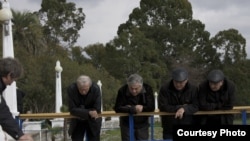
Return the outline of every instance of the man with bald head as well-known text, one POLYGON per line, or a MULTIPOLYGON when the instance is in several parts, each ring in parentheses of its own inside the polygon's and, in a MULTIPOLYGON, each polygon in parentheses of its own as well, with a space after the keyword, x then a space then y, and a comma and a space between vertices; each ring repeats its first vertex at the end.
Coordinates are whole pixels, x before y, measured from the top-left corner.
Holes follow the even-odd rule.
POLYGON ((98 117, 98 114, 101 113, 101 92, 99 87, 96 83, 92 82, 91 78, 86 75, 82 75, 77 78, 76 82, 72 83, 68 88, 67 92, 68 94, 68 98, 69 110, 70 114, 80 118, 72 118, 71 121, 69 130, 69 134, 71 137, 72 141, 83 141, 85 133, 88 140, 89 141, 100 141, 100 137, 101 123, 102 120, 101 117, 98 117))

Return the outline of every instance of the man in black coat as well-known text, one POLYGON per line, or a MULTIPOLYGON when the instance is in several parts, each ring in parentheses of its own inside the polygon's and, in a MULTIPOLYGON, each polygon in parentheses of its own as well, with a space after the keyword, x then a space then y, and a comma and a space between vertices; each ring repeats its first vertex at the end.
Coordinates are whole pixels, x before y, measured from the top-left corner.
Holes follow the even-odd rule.
MULTIPOLYGON (((135 114, 143 112, 153 112, 155 109, 155 105, 153 91, 151 86, 147 84, 143 83, 143 79, 140 75, 136 74, 133 74, 129 76, 127 80, 127 84, 123 85, 118 91, 114 108, 115 112, 120 113, 124 113, 135 114)), ((135 140, 148 140, 149 136, 149 116, 134 116, 134 134, 135 140)), ((128 116, 122 116, 124 117, 120 117, 120 125, 121 135, 122 141, 130 141, 129 118, 128 116)))
POLYGON ((3 96, 3 91, 6 89, 7 85, 10 85, 22 75, 23 69, 21 64, 17 59, 10 57, 6 57, 8 58, 4 58, 0 59, 0 124, 2 127, 2 129, 12 137, 17 140, 33 141, 32 137, 30 135, 26 134, 24 134, 22 130, 19 126, 15 119, 14 119, 12 114, 3 96))
POLYGON ((77 81, 73 83, 69 86, 67 91, 68 95, 68 103, 70 114, 79 118, 72 118, 70 123, 69 134, 71 137, 72 141, 83 141, 84 137, 85 137, 85 133, 88 140, 89 141, 100 141, 100 133, 102 121, 102 118, 97 115, 101 113, 101 91, 98 85, 92 81, 90 77, 85 75, 82 75, 78 77, 77 81))
POLYGON ((186 69, 182 68, 177 68, 172 71, 172 78, 166 83, 161 86, 158 97, 159 109, 161 112, 165 112, 176 113, 173 115, 169 115, 161 116, 163 132, 163 138, 164 140, 169 139, 173 139, 173 134, 172 136, 173 128, 176 125, 190 125, 194 123, 193 119, 194 113, 198 111, 198 102, 197 91, 197 87, 191 84, 188 79, 188 73, 186 69))
MULTIPOLYGON (((235 84, 226 78, 221 70, 216 69, 211 71, 210 71, 208 75, 206 80, 199 85, 198 100, 199 98, 199 109, 204 111, 221 110, 229 110, 233 108, 235 100, 235 84)), ((216 125, 220 125, 233 124, 234 116, 233 114, 221 114, 223 115, 216 114, 218 115, 214 115, 196 116, 201 118, 197 120, 197 121, 201 122, 198 124, 216 125)))

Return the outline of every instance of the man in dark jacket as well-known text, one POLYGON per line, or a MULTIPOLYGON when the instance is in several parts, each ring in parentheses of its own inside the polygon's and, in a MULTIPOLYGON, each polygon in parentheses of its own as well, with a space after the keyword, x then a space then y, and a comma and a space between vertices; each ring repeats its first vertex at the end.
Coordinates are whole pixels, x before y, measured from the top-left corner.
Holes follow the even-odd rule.
POLYGON ((163 132, 163 139, 173 139, 173 135, 172 134, 174 125, 189 125, 193 124, 193 114, 198 111, 198 110, 197 87, 191 84, 188 80, 188 73, 186 69, 182 68, 177 68, 172 71, 172 79, 167 82, 167 83, 162 85, 159 92, 158 101, 159 105, 159 109, 161 112, 165 112, 176 113, 173 115, 169 115, 161 116, 163 132))
POLYGON ((100 134, 102 118, 97 115, 101 113, 101 91, 98 85, 92 81, 90 77, 85 75, 82 75, 78 77, 77 81, 73 83, 69 86, 67 91, 68 93, 68 101, 70 114, 79 118, 75 118, 71 119, 69 131, 69 135, 71 136, 72 141, 83 141, 85 133, 88 140, 89 141, 100 141, 100 134))
MULTIPOLYGON (((221 70, 216 69, 211 71, 210 71, 208 75, 206 80, 199 85, 199 90, 198 94, 199 102, 199 109, 204 111, 219 110, 229 110, 233 108, 235 100, 235 84, 226 78, 221 70)), ((220 115, 208 115, 204 116, 202 115, 200 120, 200 124, 217 125, 233 124, 234 115, 232 114, 224 114, 220 115)))
MULTIPOLYGON (((143 79, 140 75, 136 74, 133 74, 129 76, 127 80, 127 84, 124 85, 119 89, 114 108, 115 112, 119 113, 123 113, 136 114, 142 112, 151 112, 155 110, 154 96, 153 93, 152 87, 147 84, 143 83, 143 79)), ((149 116, 134 116, 134 134, 135 140, 148 140, 149 136, 149 116)), ((129 123, 129 117, 127 116, 122 116, 124 117, 120 117, 120 125, 121 135, 122 141, 128 141, 130 140, 129 123)))
POLYGON ((23 133, 23 132, 16 121, 13 117, 12 113, 11 113, 9 108, 3 96, 3 91, 6 89, 7 85, 10 85, 22 75, 23 69, 21 64, 17 59, 10 57, 6 57, 8 58, 4 58, 0 59, 0 104, 0 124, 2 127, 2 129, 12 137, 17 140, 33 141, 32 137, 30 135, 26 134, 23 133))

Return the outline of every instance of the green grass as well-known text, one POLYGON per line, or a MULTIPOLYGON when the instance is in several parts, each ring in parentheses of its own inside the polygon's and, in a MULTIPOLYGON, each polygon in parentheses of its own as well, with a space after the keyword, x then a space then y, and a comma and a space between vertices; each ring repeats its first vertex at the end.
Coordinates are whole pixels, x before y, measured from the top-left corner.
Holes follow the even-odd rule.
MULTIPOLYGON (((116 128, 111 130, 102 131, 101 137, 101 141, 120 141, 121 139, 120 128, 116 128)), ((156 122, 154 126, 154 139, 158 140, 162 139, 162 131, 161 124, 158 122, 156 122)), ((151 135, 151 131, 149 127, 149 136, 151 135)), ((149 137, 150 139, 152 138, 150 137, 149 137)))
POLYGON ((114 129, 110 130, 102 131, 101 136, 101 141, 112 141, 112 140, 116 141, 120 141, 121 139, 120 133, 120 129, 114 129))
MULTIPOLYGON (((120 129, 114 129, 112 130, 108 130, 102 133, 101 136, 101 141, 121 141, 120 129)), ((154 130, 154 139, 159 139, 157 140, 162 139, 162 128, 160 127, 155 127, 154 130)), ((149 130, 149 135, 151 135, 150 131, 149 130)))
MULTIPOLYGON (((242 119, 240 118, 238 118, 234 120, 234 125, 242 125, 242 119)), ((247 125, 249 125, 249 120, 247 120, 247 125)))

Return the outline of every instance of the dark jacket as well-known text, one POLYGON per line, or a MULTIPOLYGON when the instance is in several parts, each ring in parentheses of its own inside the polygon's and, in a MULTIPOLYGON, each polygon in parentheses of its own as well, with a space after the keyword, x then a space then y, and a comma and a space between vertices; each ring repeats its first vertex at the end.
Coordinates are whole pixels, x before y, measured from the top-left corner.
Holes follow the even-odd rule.
POLYGON ((159 109, 161 112, 165 112, 176 113, 178 109, 182 108, 183 107, 185 111, 182 119, 175 119, 175 115, 169 115, 161 116, 162 123, 162 127, 168 129, 169 129, 169 133, 173 131, 170 130, 172 129, 173 125, 184 124, 192 124, 193 122, 193 114, 198 111, 198 102, 197 91, 197 87, 193 85, 188 82, 187 83, 183 91, 177 91, 174 86, 173 81, 174 80, 171 80, 161 86, 158 97, 159 109))
MULTIPOLYGON (((233 108, 235 101, 235 86, 232 82, 225 78, 224 81, 224 82, 220 90, 216 92, 211 91, 210 87, 209 86, 209 81, 206 80, 199 85, 199 93, 198 91, 199 104, 200 110, 206 111, 217 110, 229 110, 233 108)), ((206 116, 207 118, 211 117, 211 118, 220 120, 217 124, 233 124, 233 115, 231 114, 227 114, 225 115, 210 115, 206 116)), ((209 124, 213 124, 211 123, 206 123, 209 124)))
POLYGON ((0 80, 0 124, 2 127, 3 131, 7 132, 10 136, 17 140, 19 138, 23 135, 24 135, 23 131, 21 129, 11 113, 9 107, 8 107, 4 98, 2 95, 3 91, 5 90, 6 86, 3 82, 1 78, 0 80))
MULTIPOLYGON (((151 112, 155 110, 155 105, 153 92, 152 87, 147 84, 144 83, 143 85, 142 92, 140 93, 136 96, 132 96, 129 91, 128 85, 127 84, 123 86, 118 90, 118 94, 116 100, 114 108, 115 112, 120 113, 125 113, 136 114, 135 107, 135 105, 143 105, 143 111, 141 112, 151 112), (126 106, 129 105, 131 106, 126 106)), ((134 116, 134 128, 136 129, 149 126, 149 116, 134 116)), ((122 126, 129 127, 129 117, 127 116, 122 116, 124 117, 120 117, 120 125, 122 126)))
POLYGON ((23 102, 25 95, 25 93, 19 89, 16 90, 17 100, 17 108, 19 113, 22 114, 24 113, 23 108, 23 102))
MULTIPOLYGON (((100 117, 96 119, 92 119, 89 115, 89 111, 94 110, 95 110, 99 113, 101 113, 101 92, 99 87, 96 83, 92 83, 92 84, 87 95, 81 95, 78 90, 77 85, 78 84, 74 83, 69 86, 67 91, 68 93, 68 102, 69 110, 70 114, 80 118, 75 118, 71 119, 69 131, 70 136, 74 131, 77 124, 77 122, 81 122, 84 120, 86 120, 88 125, 86 126, 90 127, 90 129, 92 133, 95 133, 100 131, 102 118, 100 117)), ((90 131, 86 131, 89 132, 91 132, 90 131)))

